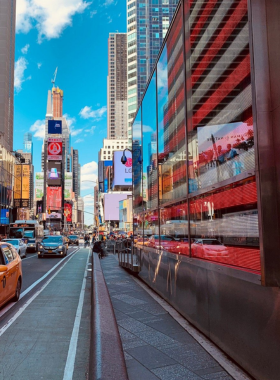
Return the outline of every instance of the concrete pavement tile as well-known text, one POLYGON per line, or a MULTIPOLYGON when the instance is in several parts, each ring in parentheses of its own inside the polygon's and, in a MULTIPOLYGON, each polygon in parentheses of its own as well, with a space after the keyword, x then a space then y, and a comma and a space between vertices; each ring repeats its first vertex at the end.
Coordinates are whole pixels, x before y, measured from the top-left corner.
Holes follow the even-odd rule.
POLYGON ((151 328, 138 321, 131 318, 127 318, 119 321, 118 322, 119 325, 128 331, 134 334, 137 332, 139 332, 144 330, 148 330, 151 328))
POLYGON ((153 303, 154 304, 149 304, 141 306, 141 309, 146 311, 150 313, 150 314, 157 315, 167 314, 168 312, 163 309, 162 307, 157 304, 153 303))
POLYGON ((147 343, 141 340, 136 338, 136 339, 131 340, 123 341, 123 349, 126 350, 133 348, 144 346, 148 345, 147 344, 147 343))
POLYGON ((133 359, 127 361, 127 369, 129 380, 158 380, 160 379, 156 376, 146 368, 137 361, 133 359))
POLYGON ((162 346, 163 345, 170 345, 176 343, 176 341, 161 333, 155 330, 151 329, 152 330, 142 331, 135 331, 134 334, 144 341, 153 346, 158 347, 162 346))
POLYGON ((173 365, 155 369, 151 371, 162 380, 201 380, 201 378, 192 372, 187 370, 187 369, 182 366, 175 364, 177 365, 173 365))
POLYGON ((131 339, 135 339, 135 335, 132 333, 126 330, 120 326, 118 326, 118 328, 122 341, 131 340, 131 339))
POLYGON ((231 378, 228 373, 224 371, 216 373, 214 373, 205 375, 201 375, 202 378, 206 380, 232 380, 232 376, 231 378))
POLYGON ((196 369, 195 373, 200 376, 205 375, 217 373, 224 371, 222 367, 217 364, 217 365, 210 368, 197 370, 196 369))
POLYGON ((113 298, 116 299, 121 300, 121 301, 133 306, 141 305, 146 303, 146 302, 139 299, 135 297, 131 297, 130 295, 126 294, 119 294, 117 295, 113 295, 113 298))
POLYGON ((126 361, 130 360, 134 360, 129 354, 124 351, 124 357, 126 361))
POLYGON ((175 364, 176 362, 172 359, 152 346, 146 345, 145 346, 137 347, 138 348, 127 349, 126 352, 148 369, 152 369, 168 365, 175 364))

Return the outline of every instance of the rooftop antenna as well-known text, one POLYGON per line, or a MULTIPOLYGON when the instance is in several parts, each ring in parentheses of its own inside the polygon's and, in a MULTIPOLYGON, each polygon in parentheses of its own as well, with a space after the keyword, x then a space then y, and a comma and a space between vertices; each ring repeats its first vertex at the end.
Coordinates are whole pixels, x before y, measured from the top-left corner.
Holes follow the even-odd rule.
POLYGON ((54 76, 52 80, 51 81, 53 85, 53 89, 55 86, 55 82, 57 74, 58 67, 56 67, 54 74, 54 76))

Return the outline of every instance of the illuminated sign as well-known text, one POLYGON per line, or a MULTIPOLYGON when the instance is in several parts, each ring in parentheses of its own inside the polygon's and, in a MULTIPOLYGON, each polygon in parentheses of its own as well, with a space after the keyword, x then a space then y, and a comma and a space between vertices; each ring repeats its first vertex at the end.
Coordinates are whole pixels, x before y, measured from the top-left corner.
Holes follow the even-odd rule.
POLYGON ((62 121, 60 120, 48 120, 48 134, 62 134, 62 121))
POLYGON ((48 160, 62 160, 62 139, 60 138, 49 138, 48 141, 48 160))

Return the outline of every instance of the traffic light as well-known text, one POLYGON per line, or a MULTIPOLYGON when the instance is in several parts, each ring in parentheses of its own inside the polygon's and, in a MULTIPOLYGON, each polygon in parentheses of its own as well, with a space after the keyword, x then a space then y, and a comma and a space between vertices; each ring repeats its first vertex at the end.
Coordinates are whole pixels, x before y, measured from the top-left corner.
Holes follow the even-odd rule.
POLYGON ((50 207, 49 206, 48 213, 50 216, 51 212, 50 207))

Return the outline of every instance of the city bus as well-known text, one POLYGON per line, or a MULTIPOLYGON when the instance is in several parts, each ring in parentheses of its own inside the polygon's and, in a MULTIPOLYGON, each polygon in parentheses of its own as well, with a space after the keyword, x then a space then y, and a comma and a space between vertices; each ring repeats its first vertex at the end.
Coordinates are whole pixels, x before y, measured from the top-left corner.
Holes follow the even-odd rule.
POLYGON ((25 239, 28 241, 30 239, 35 239, 36 244, 42 240, 44 236, 44 230, 43 225, 41 225, 35 220, 17 220, 13 223, 10 223, 9 228, 9 238, 18 238, 25 239))

